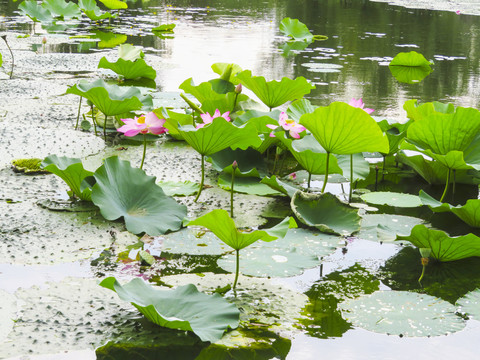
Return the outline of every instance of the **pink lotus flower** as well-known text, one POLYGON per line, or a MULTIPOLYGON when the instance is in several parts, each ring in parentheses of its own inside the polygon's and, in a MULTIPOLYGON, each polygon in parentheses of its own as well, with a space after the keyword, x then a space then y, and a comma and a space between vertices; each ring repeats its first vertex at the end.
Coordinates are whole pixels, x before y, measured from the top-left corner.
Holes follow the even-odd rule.
POLYGON ((140 133, 143 134, 151 133, 156 135, 164 133, 169 130, 163 126, 166 120, 164 119, 159 119, 153 111, 149 113, 132 119, 120 119, 126 124, 116 130, 120 132, 123 132, 125 136, 132 137, 140 133))
MULTIPOLYGON (((278 123, 279 123, 279 126, 278 126, 271 124, 267 124, 266 126, 271 129, 277 129, 280 125, 285 131, 289 131, 290 136, 291 136, 296 139, 300 138, 300 137, 299 133, 306 130, 307 129, 303 126, 288 118, 287 114, 285 112, 281 112, 278 123)), ((270 134, 270 137, 275 137, 273 130, 270 134)))
POLYGON ((216 109, 216 110, 213 116, 211 116, 208 112, 204 114, 200 114, 201 117, 203 121, 203 123, 196 125, 196 129, 202 128, 206 125, 212 123, 214 118, 222 117, 226 120, 230 122, 231 120, 229 116, 230 111, 228 111, 222 114, 221 113, 219 109, 216 109))
POLYGON ((374 111, 374 109, 366 108, 364 108, 365 104, 363 103, 362 98, 360 98, 357 100, 354 98, 352 98, 348 104, 354 107, 363 109, 363 110, 369 114, 373 113, 374 111))

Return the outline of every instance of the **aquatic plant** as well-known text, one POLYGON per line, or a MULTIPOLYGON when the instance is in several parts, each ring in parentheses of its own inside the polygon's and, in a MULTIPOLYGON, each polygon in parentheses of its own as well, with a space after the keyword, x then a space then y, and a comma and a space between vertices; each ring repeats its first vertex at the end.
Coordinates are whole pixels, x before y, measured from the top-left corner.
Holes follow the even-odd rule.
POLYGON ((396 55, 389 64, 389 68, 393 76, 400 82, 412 84, 413 83, 417 83, 421 81, 433 71, 431 68, 432 63, 426 59, 423 55, 414 51, 409 52, 402 52, 396 55))
POLYGON ((67 2, 64 0, 43 0, 42 5, 47 10, 54 16, 63 19, 61 20, 75 18, 79 19, 81 16, 81 12, 79 7, 76 3, 72 2, 67 2))
POLYGON ((296 19, 286 18, 282 19, 280 23, 280 31, 286 35, 291 37, 294 40, 299 41, 303 41, 309 43, 315 40, 325 40, 329 37, 322 35, 314 35, 310 32, 305 24, 296 19))
MULTIPOLYGON (((11 80, 13 76, 14 64, 14 56, 12 51, 8 43, 7 39, 7 35, 1 35, 2 38, 6 44, 6 45, 9 50, 12 60, 11 70, 9 76, 9 77, 11 80)), ((0 66, 2 65, 3 61, 2 55, 0 53, 0 66)))
POLYGON ((203 123, 197 124, 195 125, 196 129, 202 128, 206 125, 212 123, 213 119, 220 117, 224 118, 226 121, 230 122, 231 120, 229 116, 229 111, 226 112, 222 114, 221 113, 217 108, 214 113, 215 114, 211 115, 207 112, 199 115, 203 121, 203 123))
POLYGON ((168 36, 174 33, 174 28, 177 26, 174 24, 162 24, 152 29, 152 33, 156 36, 162 39, 171 38, 172 38, 172 36, 168 36))
POLYGON ((94 0, 79 0, 78 3, 79 8, 83 11, 85 15, 93 21, 97 21, 106 19, 115 18, 118 16, 115 14, 112 15, 111 13, 102 11, 97 5, 96 1, 94 0))
POLYGON ((22 14, 29 17, 34 23, 39 22, 46 22, 51 23, 53 20, 53 16, 49 10, 39 4, 34 0, 25 0, 19 4, 18 8, 22 14))
POLYGON ((128 4, 120 0, 98 0, 102 3, 108 8, 113 10, 117 10, 124 9, 128 8, 128 4))
MULTIPOLYGON (((287 114, 285 112, 281 112, 279 118, 278 122, 278 126, 271 124, 266 124, 267 127, 273 130, 278 130, 281 128, 289 133, 290 136, 296 139, 300 139, 300 133, 306 130, 305 127, 299 124, 293 120, 289 119, 287 114)), ((274 131, 272 131, 269 136, 271 137, 275 137, 274 131)))
POLYGON ((153 111, 144 115, 137 117, 126 119, 121 119, 125 124, 116 130, 125 134, 125 136, 132 137, 137 135, 141 133, 143 136, 143 153, 140 168, 142 170, 146 153, 146 149, 147 143, 146 134, 150 133, 156 135, 162 134, 167 132, 167 129, 163 126, 165 122, 165 119, 159 119, 153 111))
POLYGON ((239 251, 259 240, 269 242, 285 236, 288 228, 297 227, 293 218, 288 217, 274 227, 267 229, 257 230, 249 232, 243 232, 237 229, 233 220, 225 210, 218 209, 210 212, 194 220, 190 221, 185 225, 189 226, 198 225, 206 228, 213 232, 219 239, 236 251, 236 264, 235 279, 233 285, 234 290, 238 281, 239 269, 239 251))

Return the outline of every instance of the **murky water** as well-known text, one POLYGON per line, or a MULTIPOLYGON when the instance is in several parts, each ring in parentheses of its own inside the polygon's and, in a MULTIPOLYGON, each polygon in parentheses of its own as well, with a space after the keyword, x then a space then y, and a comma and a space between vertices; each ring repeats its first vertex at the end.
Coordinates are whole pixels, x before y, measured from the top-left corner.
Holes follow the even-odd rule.
MULTIPOLYGON (((362 97, 367 106, 376 109, 376 116, 404 118, 403 103, 409 99, 449 101, 458 106, 478 106, 479 91, 480 23, 478 17, 447 12, 403 8, 375 2, 346 0, 262 1, 220 0, 206 1, 131 1, 121 20, 113 20, 111 24, 98 27, 76 21, 68 22, 55 30, 16 16, 17 2, 0 0, 0 30, 34 35, 32 49, 42 53, 41 37, 47 33, 48 40, 44 51, 48 53, 102 53, 110 54, 108 44, 111 39, 143 46, 148 60, 156 63, 158 88, 164 91, 176 91, 184 80, 192 76, 197 83, 214 77, 210 67, 214 62, 233 62, 269 79, 304 76, 317 86, 309 96, 314 104, 320 105, 362 97), (394 79, 386 65, 399 51, 418 51, 435 62, 433 73, 419 84, 400 84, 394 79), (285 17, 297 18, 306 24, 314 34, 328 35, 328 40, 314 43, 297 55, 283 56, 281 47, 286 40, 278 31, 278 23, 285 17), (164 39, 151 35, 151 27, 171 22, 177 25, 172 38, 164 39), (90 35, 103 41, 86 40, 90 35)), ((321 290, 322 284, 342 271, 362 274, 365 269, 375 274, 377 280, 365 276, 360 293, 368 290, 373 280, 379 289, 424 291, 452 302, 479 284, 478 272, 469 272, 456 263, 432 268, 426 278, 425 289, 420 289, 416 281, 420 268, 417 255, 390 244, 381 244, 364 240, 356 240, 349 244, 347 253, 341 249, 325 259, 322 268, 308 270, 300 276, 277 281, 305 293, 319 306, 309 313, 314 322, 298 324, 305 332, 294 336, 287 359, 316 359, 320 357, 342 359, 401 359, 419 355, 427 359, 464 356, 471 359, 476 353, 472 346, 479 339, 480 325, 479 321, 469 321, 465 330, 451 335, 426 339, 409 339, 377 334, 363 330, 353 329, 335 313, 337 298, 328 298, 321 290), (402 278, 401 268, 414 268, 402 278), (446 273, 450 280, 441 292, 446 273), (328 314, 323 322, 321 313, 328 314)), ((0 264, 0 289, 12 293, 17 283, 28 289, 33 283, 63 280, 64 276, 89 277, 93 274, 88 261, 69 265, 49 266, 27 266, 0 264)), ((192 272, 206 271, 211 264, 198 264, 198 259, 187 261, 171 257, 171 267, 183 266, 192 272)), ((113 270, 107 266, 94 270, 99 277, 113 270)), ((470 268, 477 269, 480 263, 475 259, 468 262, 470 268)), ((95 357, 91 351, 77 356, 83 359, 95 357)), ((1 42, 0 48, 7 66, 9 59, 1 42)), ((65 74, 75 76, 75 70, 66 66, 65 74)), ((138 275, 139 269, 132 266, 129 270, 138 275)), ((62 358, 75 359, 73 353, 62 358)), ((177 356, 181 356, 183 349, 178 349, 177 356)))

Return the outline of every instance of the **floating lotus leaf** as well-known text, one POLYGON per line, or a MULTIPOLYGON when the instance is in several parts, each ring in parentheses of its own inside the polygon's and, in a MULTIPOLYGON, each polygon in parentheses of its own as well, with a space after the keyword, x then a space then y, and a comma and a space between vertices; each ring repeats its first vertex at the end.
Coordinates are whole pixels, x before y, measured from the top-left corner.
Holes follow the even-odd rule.
POLYGON ((210 295, 199 292, 193 284, 178 287, 174 290, 163 290, 152 287, 139 278, 135 278, 122 286, 115 278, 110 277, 103 280, 100 285, 117 293, 121 299, 132 303, 146 318, 159 326, 189 331, 193 331, 203 341, 215 342, 222 338, 224 332, 229 328, 235 329, 239 324, 239 311, 234 305, 229 303, 218 294, 210 295))
POLYGON ((34 0, 24 0, 18 7, 18 8, 22 14, 29 17, 32 21, 37 22, 44 22, 48 23, 53 21, 53 17, 50 11, 40 5, 34 0))
POLYGON ((161 181, 157 183, 162 189, 167 196, 187 196, 195 194, 199 188, 199 184, 194 182, 188 181, 181 182, 167 181, 161 181))
POLYGON ((288 229, 296 226, 295 221, 291 218, 286 218, 280 223, 269 229, 256 230, 251 232, 244 232, 237 230, 234 221, 229 216, 227 211, 219 209, 216 209, 186 224, 188 226, 196 225, 205 227, 210 230, 222 241, 234 249, 239 250, 249 246, 250 245, 259 240, 269 242, 275 240, 280 237, 284 237, 288 229))
POLYGON ((323 232, 348 236, 360 229, 360 222, 361 218, 358 214, 358 210, 354 209, 343 203, 334 195, 329 193, 319 194, 307 194, 300 191, 296 192, 291 201, 291 207, 296 217, 302 222, 307 225, 315 227, 323 232))
POLYGON ((142 108, 143 105, 139 98, 141 98, 141 93, 138 89, 130 87, 126 89, 115 85, 107 85, 102 79, 98 79, 90 83, 83 81, 70 87, 66 92, 68 94, 75 94, 86 98, 91 101, 102 113, 108 116, 111 116, 125 113, 142 108))
POLYGON ((287 111, 288 118, 295 120, 297 122, 300 120, 301 116, 308 113, 312 113, 317 107, 318 106, 313 106, 309 100, 307 99, 300 99, 291 103, 288 108, 287 111))
POLYGON ((176 24, 172 24, 174 23, 170 24, 162 24, 156 27, 152 28, 152 32, 155 33, 159 32, 160 33, 173 33, 173 31, 176 26, 176 24))
POLYGON ((365 202, 372 204, 381 205, 385 205, 397 207, 418 207, 424 205, 418 196, 404 193, 388 192, 370 192, 360 196, 365 202))
MULTIPOLYGON (((281 195, 281 193, 266 184, 262 183, 260 179, 256 177, 239 177, 235 178, 234 189, 235 192, 262 196, 266 196, 281 195)), ((229 191, 231 190, 231 180, 232 176, 229 174, 221 174, 218 179, 218 185, 223 189, 229 191)))
POLYGON ((266 177, 261 180, 262 183, 266 184, 274 189, 290 197, 293 197, 296 192, 300 190, 299 188, 289 184, 280 180, 274 175, 270 176, 272 177, 266 177))
POLYGON ((396 55, 389 65, 389 68, 392 74, 399 82, 410 83, 416 83, 422 80, 427 76, 433 71, 430 66, 431 64, 423 55, 418 53, 414 51, 407 53, 403 52, 396 55))
POLYGON ((267 165, 264 159, 259 152, 253 149, 249 148, 245 150, 238 149, 234 150, 227 148, 209 156, 207 160, 211 162, 214 169, 218 171, 224 171, 227 173, 232 173, 233 169, 232 168, 233 161, 236 161, 238 166, 235 171, 236 176, 264 177, 267 173, 267 165))
POLYGON ((346 319, 354 325, 378 333, 411 337, 426 337, 443 335, 462 330, 465 326, 464 320, 455 314, 456 309, 453 305, 445 301, 429 295, 415 293, 403 291, 378 291, 372 294, 363 296, 356 299, 348 300, 339 305, 346 319))
POLYGON ((156 76, 156 72, 151 66, 147 65, 143 59, 139 59, 135 61, 124 60, 120 57, 115 63, 109 62, 104 56, 98 64, 98 68, 102 68, 109 69, 122 76, 126 79, 147 78, 155 81, 156 76))
POLYGON ((419 195, 419 197, 423 204, 429 206, 432 211, 437 212, 445 212, 449 211, 453 213, 463 221, 469 225, 473 227, 480 227, 480 199, 471 199, 467 200, 466 204, 462 206, 453 206, 447 203, 442 203, 438 201, 426 193, 422 190, 419 195))
POLYGON ((116 157, 105 158, 104 164, 94 173, 96 182, 92 192, 92 201, 99 207, 102 214, 107 220, 115 220, 123 216, 127 230, 135 234, 146 233, 153 236, 163 234, 168 231, 174 231, 179 229, 186 214, 186 207, 177 203, 173 198, 166 196, 162 189, 154 183, 156 178, 145 174, 143 170, 131 167, 130 162, 121 160, 116 157))
POLYGON ((54 16, 59 17, 63 19, 72 18, 81 18, 81 13, 80 9, 78 5, 72 2, 67 2, 64 0, 43 0, 42 6, 51 12, 54 16))
POLYGON ((455 112, 455 108, 453 104, 445 104, 437 101, 425 103, 419 105, 416 99, 412 99, 405 102, 403 108, 406 110, 408 118, 417 121, 423 119, 427 117, 431 114, 437 112, 446 114, 455 112))
POLYGON ((128 8, 128 5, 124 2, 120 0, 98 0, 101 2, 108 8, 113 10, 124 9, 128 8))
POLYGON ((189 145, 202 155, 210 155, 229 147, 236 150, 236 148, 245 149, 251 146, 258 146, 261 142, 254 125, 247 124, 243 127, 238 127, 227 121, 222 117, 218 117, 213 120, 213 122, 207 125, 202 128, 196 129, 192 126, 188 125, 178 127, 178 132, 189 145))
POLYGON ((293 101, 301 98, 315 88, 315 86, 311 84, 303 77, 298 77, 294 80, 285 77, 280 81, 273 80, 268 82, 261 76, 252 76, 251 72, 249 69, 236 74, 241 83, 253 92, 265 105, 271 109, 281 105, 289 101, 293 101))
POLYGON ((444 262, 458 260, 474 256, 480 256, 480 238, 472 233, 463 236, 455 237, 451 237, 443 231, 428 228, 424 225, 416 225, 412 230, 410 236, 398 236, 398 240, 406 240, 410 242, 418 248, 427 248, 431 249, 431 257, 444 262))
POLYGON ((90 18, 92 21, 96 21, 105 19, 110 18, 115 18, 118 16, 114 15, 113 15, 108 12, 103 12, 97 5, 96 1, 94 0, 79 0, 78 3, 79 8, 84 12, 86 16, 90 18))
POLYGON ((397 235, 406 236, 410 234, 413 227, 422 223, 424 220, 417 218, 408 216, 387 214, 367 214, 362 216, 361 224, 361 228, 357 236, 362 239, 386 242, 391 242, 396 239, 397 235))
POLYGON ((82 186, 85 179, 93 175, 93 173, 84 169, 81 160, 76 158, 60 157, 56 155, 50 155, 44 159, 41 165, 44 169, 62 178, 72 191, 80 200, 91 201, 91 195, 92 189, 88 186, 82 186))
POLYGON ((465 313, 476 320, 480 319, 480 288, 475 290, 468 293, 457 301, 456 305, 460 307, 460 312, 465 313))
POLYGON ((293 39, 299 41, 303 41, 309 43, 315 40, 325 40, 329 37, 318 35, 313 35, 309 30, 306 25, 301 22, 297 19, 292 19, 287 17, 283 19, 280 23, 280 31, 287 36, 289 36, 293 39))
POLYGON ((373 118, 362 109, 353 107, 343 102, 335 102, 326 107, 319 107, 312 113, 303 115, 300 120, 300 123, 310 130, 320 144, 327 152, 337 154, 353 154, 363 152, 378 152, 389 153, 387 137, 382 132, 380 128, 373 118))
MULTIPOLYGON (((301 139, 295 140, 288 138, 284 132, 277 132, 275 135, 287 148, 302 167, 310 174, 325 174, 327 161, 327 153, 318 143, 312 135, 308 134, 301 139)), ((338 165, 335 157, 330 157, 328 173, 342 173, 342 169, 338 165)))

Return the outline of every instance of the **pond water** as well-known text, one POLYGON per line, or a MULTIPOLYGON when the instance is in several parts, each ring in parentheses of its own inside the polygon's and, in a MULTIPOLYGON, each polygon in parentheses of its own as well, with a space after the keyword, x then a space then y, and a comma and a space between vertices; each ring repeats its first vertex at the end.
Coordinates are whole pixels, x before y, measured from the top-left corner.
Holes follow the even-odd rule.
MULTIPOLYGON (((30 39, 12 40, 14 50, 24 53, 36 51, 47 55, 66 54, 98 57, 113 54, 108 44, 111 39, 144 47, 145 57, 156 65, 158 89, 174 93, 185 79, 193 77, 197 84, 215 76, 209 67, 216 62, 232 62, 268 79, 304 76, 317 86, 307 97, 317 106, 362 97, 367 107, 374 108, 376 117, 406 120, 403 104, 407 100, 452 102, 457 106, 478 107, 480 70, 480 23, 478 16, 394 6, 379 2, 346 0, 289 0, 251 1, 231 0, 199 1, 128 1, 129 9, 122 12, 121 20, 116 19, 106 26, 75 21, 63 23, 60 28, 51 29, 17 15, 18 2, 0 0, 0 33, 31 34, 30 39), (400 84, 390 73, 388 63, 398 52, 415 50, 434 62, 432 73, 419 84, 400 84), (287 39, 278 31, 278 24, 285 17, 298 18, 314 33, 328 36, 328 40, 315 42, 303 51, 286 55, 281 48, 287 39), (173 38, 161 39, 151 34, 151 28, 166 23, 176 23, 173 38), (93 34, 104 43, 86 39, 93 34), (48 35, 47 44, 42 48, 41 38, 48 35)), ((462 262, 432 265, 421 288, 417 281, 421 269, 418 253, 410 248, 355 238, 342 241, 342 246, 325 258, 321 266, 291 278, 275 279, 273 283, 306 294, 306 306, 300 309, 305 318, 282 330, 290 340, 280 340, 272 333, 260 338, 288 345, 257 356, 262 359, 279 358, 294 359, 402 359, 415 356, 430 359, 461 357, 475 358, 480 330, 480 321, 469 320, 464 330, 449 335, 426 338, 411 338, 379 334, 354 327, 339 315, 338 303, 346 298, 381 290, 409 290, 437 296, 452 303, 469 291, 480 287, 480 262, 477 258, 462 262)), ((126 278, 140 275, 157 281, 156 271, 173 276, 184 273, 221 272, 213 257, 206 261, 194 255, 182 258, 160 252, 165 261, 160 267, 146 270, 137 266, 112 264, 100 257, 94 266, 73 254, 65 264, 48 265, 35 262, 33 254, 23 254, 24 258, 13 261, 0 257, 0 291, 12 295, 18 286, 25 288, 19 296, 25 304, 34 298, 50 297, 46 282, 63 282, 65 277, 90 278, 120 273, 126 278), (41 284, 39 289, 28 291, 33 284, 41 284)), ((88 346, 75 347, 75 339, 64 340, 74 352, 55 355, 35 355, 56 352, 48 344, 62 341, 50 339, 48 334, 38 338, 46 344, 32 346, 33 355, 28 355, 28 343, 19 342, 17 355, 6 345, 8 357, 0 352, 0 358, 26 355, 33 359, 95 359, 94 351, 88 346)), ((3 202, 14 200, 15 211, 38 217, 30 208, 20 206, 34 198, 33 191, 21 196, 18 188, 27 188, 29 181, 9 174, 5 161, 0 175, 5 188, 0 197, 3 202), (10 191, 20 198, 8 195, 10 191)), ((172 347, 171 359, 194 359, 203 348, 193 341, 187 346, 172 347)), ((88 225, 88 237, 100 230, 105 243, 106 232, 123 230, 119 224, 105 225, 80 216, 78 221, 88 225)), ((96 69, 77 68, 82 63, 77 58, 62 74, 72 75, 62 85, 75 83, 80 77, 92 75, 96 69)), ((35 323, 56 327, 40 314, 36 319, 34 309, 26 309, 26 328, 35 323)), ((69 215, 55 215, 51 227, 59 226, 60 235, 73 230, 59 225, 70 221, 69 215)), ((26 230, 14 225, 1 230, 0 234, 14 233, 19 237, 37 229, 33 225, 26 230)), ((48 193, 48 183, 40 176, 35 178, 39 191, 48 193)), ((101 147, 96 143, 91 146, 93 155, 89 161, 98 165, 101 156, 94 157, 101 147)), ((459 227, 457 222, 440 218, 439 227, 459 227)), ((32 80, 28 71, 18 73, 20 90, 24 81, 32 80)), ((0 46, 6 68, 10 60, 2 42, 0 46)), ((190 154, 182 146, 166 145, 170 150, 190 154)), ((64 100, 69 113, 75 113, 77 106, 64 100)), ((40 106, 35 116, 39 118, 50 111, 40 106)), ((189 179, 191 168, 182 169, 182 180, 189 179)), ((414 215, 397 209, 382 209, 386 212, 414 215)), ((48 91, 59 95, 63 92, 49 85, 48 91)), ((57 62, 69 62, 68 58, 53 58, 57 62)), ((86 240, 81 251, 93 246, 86 240)), ((60 254, 71 251, 58 245, 60 254)), ((134 315, 123 322, 130 327, 134 315)), ((96 258, 102 250, 101 246, 94 251, 96 258)), ((176 164, 173 157, 167 159, 170 165, 176 164)), ((53 75, 42 73, 50 82, 53 75)), ((7 99, 3 98, 2 102, 7 112, 7 99)), ((78 327, 87 320, 78 318, 78 327)), ((96 342, 89 338, 81 344, 96 342)), ((36 226, 44 220, 39 216, 36 226)), ((64 118, 57 121, 65 126, 64 118)))

